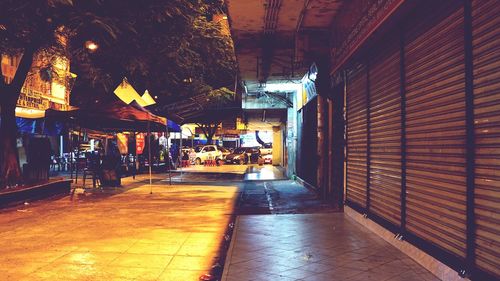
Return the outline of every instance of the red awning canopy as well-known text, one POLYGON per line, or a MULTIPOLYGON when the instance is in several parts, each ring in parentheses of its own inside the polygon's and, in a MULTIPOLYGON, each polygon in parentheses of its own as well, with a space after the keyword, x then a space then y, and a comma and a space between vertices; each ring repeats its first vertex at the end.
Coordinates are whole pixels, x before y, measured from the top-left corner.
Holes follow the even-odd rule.
POLYGON ((148 122, 150 127, 151 131, 165 131, 167 122, 166 118, 155 115, 135 102, 133 102, 127 105, 121 101, 110 102, 112 103, 98 104, 91 108, 83 108, 67 111, 59 111, 50 109, 45 111, 45 119, 69 123, 73 125, 85 128, 103 131, 134 131, 136 132, 148 130, 148 122))

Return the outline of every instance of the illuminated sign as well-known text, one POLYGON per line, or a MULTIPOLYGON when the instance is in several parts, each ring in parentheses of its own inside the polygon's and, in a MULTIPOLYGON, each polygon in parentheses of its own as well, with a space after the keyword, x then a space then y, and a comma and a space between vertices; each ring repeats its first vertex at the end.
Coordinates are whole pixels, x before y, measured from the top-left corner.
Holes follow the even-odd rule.
MULTIPOLYGON (((17 108, 30 109, 44 111, 48 109, 67 110, 69 106, 69 90, 67 86, 70 79, 74 78, 69 71, 69 60, 64 58, 58 57, 52 61, 52 68, 57 74, 48 81, 41 78, 39 71, 32 71, 27 77, 21 90, 17 103, 17 108)), ((15 75, 20 58, 16 56, 1 55, 1 68, 3 76, 7 83, 11 82, 15 75)), ((35 61, 36 67, 42 67, 44 59, 40 54, 35 61)))
POLYGON ((143 153, 145 145, 145 137, 143 133, 140 133, 136 135, 136 155, 139 155, 143 153))
POLYGON ((120 152, 120 154, 124 155, 128 153, 128 136, 122 133, 119 133, 116 135, 117 139, 118 148, 120 152))

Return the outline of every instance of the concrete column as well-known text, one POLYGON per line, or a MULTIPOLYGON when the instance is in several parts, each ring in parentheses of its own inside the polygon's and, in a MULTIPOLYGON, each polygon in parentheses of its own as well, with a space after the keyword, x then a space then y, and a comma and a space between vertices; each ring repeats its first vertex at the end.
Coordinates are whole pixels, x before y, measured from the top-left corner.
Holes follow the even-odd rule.
POLYGON ((332 148, 332 190, 331 199, 334 207, 341 209, 343 206, 345 191, 345 173, 346 169, 344 160, 345 158, 345 126, 344 111, 345 101, 344 96, 345 92, 344 85, 340 84, 333 89, 333 94, 332 107, 333 112, 332 125, 332 140, 330 144, 332 148))
POLYGON ((281 126, 273 126, 273 138, 272 161, 273 165, 278 166, 278 165, 282 166, 283 165, 282 156, 283 146, 282 131, 281 126))
POLYGON ((328 183, 325 179, 327 178, 328 154, 327 146, 328 140, 328 136, 325 131, 328 129, 328 112, 326 109, 326 98, 322 96, 318 96, 317 101, 317 156, 318 161, 317 178, 317 186, 321 193, 321 195, 325 200, 328 195, 328 183))
POLYGON ((334 178, 333 172, 334 174, 334 155, 333 146, 337 144, 334 141, 334 104, 332 99, 328 99, 327 103, 328 111, 328 133, 327 150, 328 156, 327 161, 328 161, 327 175, 325 178, 327 182, 328 188, 328 198, 331 202, 333 194, 334 178))

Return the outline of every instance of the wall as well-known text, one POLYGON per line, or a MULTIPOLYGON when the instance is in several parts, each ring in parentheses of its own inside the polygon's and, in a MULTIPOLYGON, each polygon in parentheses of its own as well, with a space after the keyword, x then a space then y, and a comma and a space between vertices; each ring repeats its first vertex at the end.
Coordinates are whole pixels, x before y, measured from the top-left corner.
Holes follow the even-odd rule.
POLYGON ((286 162, 286 170, 287 176, 291 178, 291 177, 297 173, 296 166, 297 144, 297 119, 296 102, 293 103, 293 108, 288 108, 287 113, 286 136, 286 141, 285 139, 286 147, 285 149, 287 157, 286 162))
POLYGON ((318 165, 317 144, 317 97, 315 97, 304 106, 302 108, 297 114, 298 118, 297 127, 298 131, 297 140, 297 156, 296 160, 297 176, 300 178, 312 187, 317 187, 317 169, 318 165))
POLYGON ((282 133, 281 126, 273 126, 273 137, 272 144, 273 142, 272 161, 273 165, 279 166, 283 166, 283 158, 282 160, 283 149, 282 144, 283 146, 282 133))

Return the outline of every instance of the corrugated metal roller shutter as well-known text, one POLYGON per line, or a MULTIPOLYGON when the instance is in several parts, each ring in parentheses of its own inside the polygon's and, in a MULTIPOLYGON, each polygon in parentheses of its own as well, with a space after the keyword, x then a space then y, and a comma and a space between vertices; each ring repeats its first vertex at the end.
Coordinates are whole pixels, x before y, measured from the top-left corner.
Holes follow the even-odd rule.
POLYGON ((407 231, 459 257, 464 257, 466 252, 466 200, 465 143, 466 139, 465 112, 464 16, 463 7, 457 7, 462 1, 450 1, 446 4, 455 6, 438 9, 431 9, 412 26, 405 39, 406 91, 407 182, 407 231))
POLYGON ((476 146, 475 193, 476 241, 476 263, 479 267, 500 277, 500 134, 500 19, 500 3, 496 0, 474 0, 472 4, 473 30, 473 64, 474 86, 474 98, 476 146))
POLYGON ((366 69, 364 67, 358 71, 352 77, 348 79, 347 94, 347 150, 347 192, 346 196, 347 200, 356 204, 364 208, 366 207, 367 173, 367 83, 366 69))
POLYGON ((383 50, 379 51, 370 61, 369 83, 370 87, 370 183, 370 211, 398 226, 400 225, 401 217, 401 112, 400 79, 400 63, 399 40, 395 39, 385 41, 383 50))

